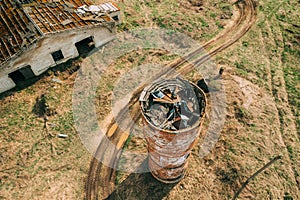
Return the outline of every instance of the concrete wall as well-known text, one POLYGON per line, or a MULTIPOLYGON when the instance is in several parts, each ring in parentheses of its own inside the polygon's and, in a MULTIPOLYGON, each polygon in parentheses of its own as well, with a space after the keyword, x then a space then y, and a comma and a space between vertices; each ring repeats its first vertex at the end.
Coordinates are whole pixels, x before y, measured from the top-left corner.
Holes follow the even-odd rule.
POLYGON ((4 76, 0 77, 0 93, 7 91, 7 90, 11 89, 16 86, 12 79, 7 76, 9 75, 4 76))
POLYGON ((95 44, 95 47, 99 47, 103 45, 112 40, 115 34, 105 27, 95 27, 88 29, 80 29, 54 34, 47 35, 36 43, 28 50, 20 56, 14 60, 10 62, 0 70, 0 93, 10 89, 16 85, 13 82, 8 76, 8 74, 24 67, 30 65, 33 72, 36 76, 40 75, 44 72, 49 68, 61 63, 65 62, 70 59, 79 56, 75 43, 92 36, 95 44), (59 50, 63 52, 64 59, 55 62, 51 54, 52 53, 59 50))

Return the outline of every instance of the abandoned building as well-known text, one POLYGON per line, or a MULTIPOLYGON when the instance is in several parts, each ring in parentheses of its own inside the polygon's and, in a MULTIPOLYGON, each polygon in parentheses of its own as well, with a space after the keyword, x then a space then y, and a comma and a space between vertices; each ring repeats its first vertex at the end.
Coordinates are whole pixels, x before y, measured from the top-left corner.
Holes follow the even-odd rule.
POLYGON ((81 54, 103 45, 113 39, 116 29, 116 24, 118 24, 120 19, 120 10, 116 4, 110 2, 99 5, 94 5, 87 0, 50 0, 46 1, 40 0, 35 1, 27 0, 0 0, 0 93, 8 90, 16 86, 16 84, 20 79, 25 80, 39 75, 44 72, 49 68, 73 58, 77 57, 81 54))

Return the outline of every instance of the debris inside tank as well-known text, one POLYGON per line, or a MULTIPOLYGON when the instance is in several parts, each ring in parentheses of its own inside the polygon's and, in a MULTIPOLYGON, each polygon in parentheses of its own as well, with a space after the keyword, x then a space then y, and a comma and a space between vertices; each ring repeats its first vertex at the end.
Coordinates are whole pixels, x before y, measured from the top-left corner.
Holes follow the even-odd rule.
POLYGON ((193 126, 202 116, 203 111, 205 104, 204 97, 199 88, 191 84, 187 81, 177 77, 174 83, 166 84, 162 87, 156 87, 152 89, 146 88, 142 94, 140 100, 144 114, 151 124, 160 129, 166 130, 175 131, 188 128, 193 126))

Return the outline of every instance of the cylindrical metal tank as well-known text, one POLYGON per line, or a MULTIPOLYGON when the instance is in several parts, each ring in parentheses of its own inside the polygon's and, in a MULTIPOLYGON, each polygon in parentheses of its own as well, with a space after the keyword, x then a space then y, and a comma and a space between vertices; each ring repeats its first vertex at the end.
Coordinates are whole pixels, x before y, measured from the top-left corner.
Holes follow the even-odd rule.
POLYGON ((205 94, 198 86, 183 79, 178 78, 167 80, 159 80, 144 89, 140 97, 140 101, 144 125, 144 133, 148 146, 148 163, 149 169, 154 177, 158 180, 165 183, 174 183, 180 181, 183 177, 187 167, 187 159, 192 148, 196 142, 200 132, 200 128, 204 118, 206 103, 207 105, 205 94))

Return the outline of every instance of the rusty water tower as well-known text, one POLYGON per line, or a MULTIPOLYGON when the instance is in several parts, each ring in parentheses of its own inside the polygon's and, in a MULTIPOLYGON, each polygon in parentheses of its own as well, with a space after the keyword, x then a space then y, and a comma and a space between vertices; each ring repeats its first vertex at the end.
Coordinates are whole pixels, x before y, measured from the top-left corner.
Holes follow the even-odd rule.
POLYGON ((154 177, 158 180, 165 183, 175 183, 181 180, 184 176, 188 163, 187 159, 198 138, 203 120, 207 103, 205 94, 197 85, 178 77, 176 78, 167 80, 163 79, 155 82, 144 89, 140 97, 140 102, 144 125, 144 133, 148 146, 148 167, 154 177))

